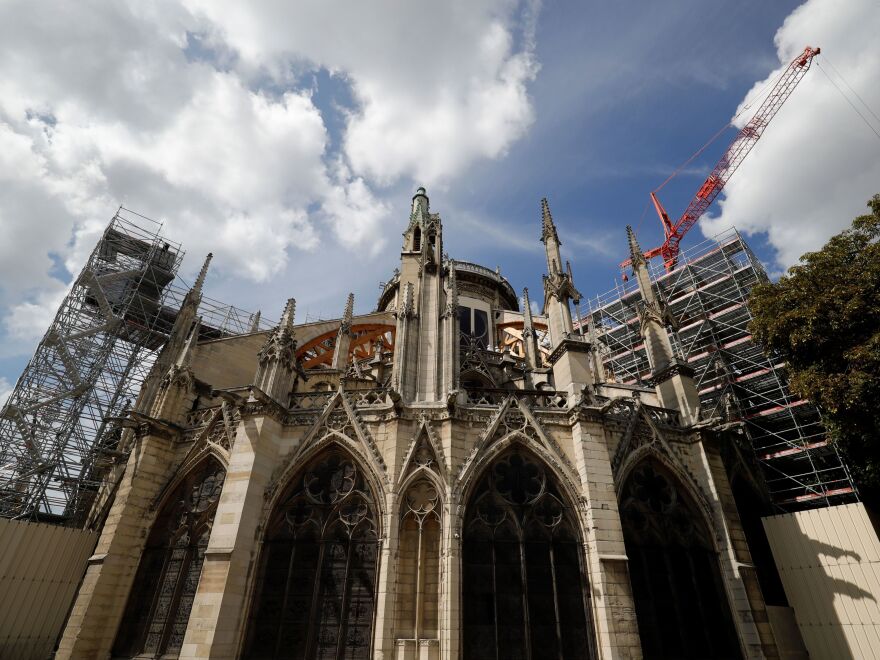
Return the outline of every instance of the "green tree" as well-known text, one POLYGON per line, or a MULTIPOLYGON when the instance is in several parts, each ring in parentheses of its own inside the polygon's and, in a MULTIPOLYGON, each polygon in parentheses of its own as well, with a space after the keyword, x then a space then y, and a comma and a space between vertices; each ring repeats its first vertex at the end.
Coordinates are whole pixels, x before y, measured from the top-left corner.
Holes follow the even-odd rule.
POLYGON ((850 228, 832 237, 820 251, 806 253, 778 282, 759 285, 752 290, 749 304, 754 316, 750 331, 766 351, 780 354, 789 364, 791 390, 815 403, 822 412, 831 437, 843 454, 861 490, 873 500, 880 491, 880 241, 880 195, 875 195, 868 205, 873 213, 857 217, 850 228))

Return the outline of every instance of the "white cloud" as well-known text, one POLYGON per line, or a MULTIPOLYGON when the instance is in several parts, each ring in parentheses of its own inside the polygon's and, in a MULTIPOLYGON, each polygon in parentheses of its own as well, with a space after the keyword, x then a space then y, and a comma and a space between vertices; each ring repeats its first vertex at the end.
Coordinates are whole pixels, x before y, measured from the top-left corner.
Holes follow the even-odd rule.
POLYGON ((241 56, 241 69, 264 71, 279 79, 291 75, 290 62, 303 67, 318 66, 344 74, 360 106, 348 113, 344 150, 354 171, 380 184, 389 184, 406 174, 431 186, 447 182, 478 158, 498 158, 528 127, 534 118, 526 87, 538 71, 532 43, 537 2, 523 6, 509 0, 478 3, 461 0, 450 2, 382 2, 346 4, 344 10, 330 1, 307 6, 279 1, 266 3, 258 14, 242 3, 213 0, 187 0, 187 5, 205 16, 216 29, 212 39, 225 42, 241 56))
MULTIPOLYGON (((822 47, 822 53, 727 186, 725 199, 720 201, 720 216, 702 221, 703 234, 712 235, 732 224, 747 232, 767 232, 770 243, 775 249, 780 266, 791 266, 804 252, 819 248, 830 236, 848 226, 854 216, 865 213, 865 202, 880 189, 880 142, 836 90, 820 68, 834 76, 829 60, 874 111, 880 113, 880 58, 877 54, 876 36, 880 30, 880 7, 871 0, 810 0, 790 14, 774 38, 781 66, 764 80, 757 82, 746 98, 777 77, 782 69, 807 45, 822 47)), ((741 124, 749 119, 747 112, 741 124)))
POLYGON ((191 272, 209 250, 215 253, 214 267, 232 290, 281 277, 302 279, 295 265, 314 262, 309 253, 330 241, 322 266, 364 265, 401 229, 389 222, 388 187, 411 175, 434 186, 461 175, 476 159, 500 157, 533 121, 527 86, 536 74, 533 37, 537 0, 500 0, 475 6, 469 2, 344 5, 327 2, 307 6, 278 1, 260 5, 199 1, 35 3, 16 0, 0 4, 0 219, 5 237, 0 243, 0 353, 11 354, 37 339, 45 329, 69 274, 76 275, 119 203, 164 222, 166 235, 183 243, 189 255, 184 267, 191 272), (321 69, 331 72, 334 85, 349 86, 355 105, 342 108, 343 126, 331 136, 330 102, 319 103, 314 73, 321 69))

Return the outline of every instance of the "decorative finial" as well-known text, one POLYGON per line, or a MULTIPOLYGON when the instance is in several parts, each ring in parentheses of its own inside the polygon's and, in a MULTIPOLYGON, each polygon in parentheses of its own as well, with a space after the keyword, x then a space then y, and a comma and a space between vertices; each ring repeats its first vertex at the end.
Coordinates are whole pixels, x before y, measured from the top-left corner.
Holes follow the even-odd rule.
POLYGON ((344 311, 342 322, 343 326, 347 327, 351 326, 353 316, 354 300, 354 294, 349 292, 347 299, 346 305, 344 311))
POLYGON ((296 302, 294 298, 290 298, 287 302, 278 327, 282 329, 292 329, 294 324, 296 302))
POLYGON ((251 334, 259 331, 259 326, 261 318, 261 311, 259 309, 253 316, 250 330, 251 334))
POLYGON ((542 198, 541 202, 542 212, 542 232, 541 241, 546 243, 547 237, 552 236, 557 244, 561 245, 549 207, 549 204, 547 198, 542 198))
POLYGON ((208 271, 209 266, 213 257, 213 253, 208 253, 201 269, 192 288, 196 293, 200 294, 208 271))
POLYGON ((533 322, 531 306, 527 287, 523 289, 523 299, 524 331, 525 336, 526 331, 533 332, 533 322))
POLYGON ((449 271, 448 288, 449 292, 447 299, 447 312, 454 313, 458 310, 458 299, 459 293, 457 281, 456 264, 454 260, 450 260, 448 263, 449 271))
POLYGON ((638 243, 634 232, 631 226, 628 224, 626 228, 630 252, 631 262, 634 268, 639 265, 644 266, 646 263, 643 253, 638 243))

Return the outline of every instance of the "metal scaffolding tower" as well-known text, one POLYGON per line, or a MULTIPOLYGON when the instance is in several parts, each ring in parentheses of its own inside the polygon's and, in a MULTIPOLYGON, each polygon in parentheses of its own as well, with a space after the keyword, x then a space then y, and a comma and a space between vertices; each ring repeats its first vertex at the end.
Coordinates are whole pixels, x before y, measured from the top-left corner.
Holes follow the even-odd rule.
MULTIPOLYGON (((737 231, 732 229, 681 254, 676 268, 667 274, 660 265, 649 266, 655 288, 677 322, 671 333, 676 350, 693 367, 704 415, 742 424, 762 470, 773 503, 784 511, 856 500, 857 496, 848 471, 834 445, 830 443, 817 408, 813 404, 790 393, 785 365, 780 358, 766 356, 750 335, 748 325, 752 317, 746 301, 753 285, 769 280, 764 269, 737 231)), ((584 302, 581 314, 595 326, 607 375, 625 384, 648 384, 651 370, 639 331, 637 304, 640 299, 635 280, 623 282, 612 291, 584 302)))
MULTIPOLYGON (((117 447, 121 429, 115 422, 131 406, 170 331, 188 287, 178 280, 177 273, 183 257, 181 246, 162 237, 160 224, 121 207, 109 224, 59 308, 54 319, 0 413, 0 516, 69 523, 85 512, 114 461, 125 459, 117 447)), ((248 332, 267 327, 257 316, 203 297, 200 307, 203 337, 217 337, 248 332)))

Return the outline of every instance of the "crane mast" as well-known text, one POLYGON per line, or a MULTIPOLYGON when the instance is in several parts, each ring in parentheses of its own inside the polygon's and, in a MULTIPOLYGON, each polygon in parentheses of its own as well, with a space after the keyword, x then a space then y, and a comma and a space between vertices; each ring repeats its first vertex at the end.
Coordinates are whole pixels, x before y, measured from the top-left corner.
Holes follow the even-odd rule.
MULTIPOLYGON (((658 255, 662 257, 666 271, 674 269, 677 263, 681 241, 687 232, 695 225, 717 197, 736 170, 760 138, 768 125, 809 69, 813 58, 820 53, 820 49, 807 46, 787 67, 753 117, 737 134, 709 175, 702 184, 679 219, 673 223, 657 197, 656 191, 651 193, 651 199, 664 228, 665 240, 663 244, 646 252, 645 257, 650 259, 658 255)), ((630 262, 626 260, 621 266, 628 266, 630 262)))

